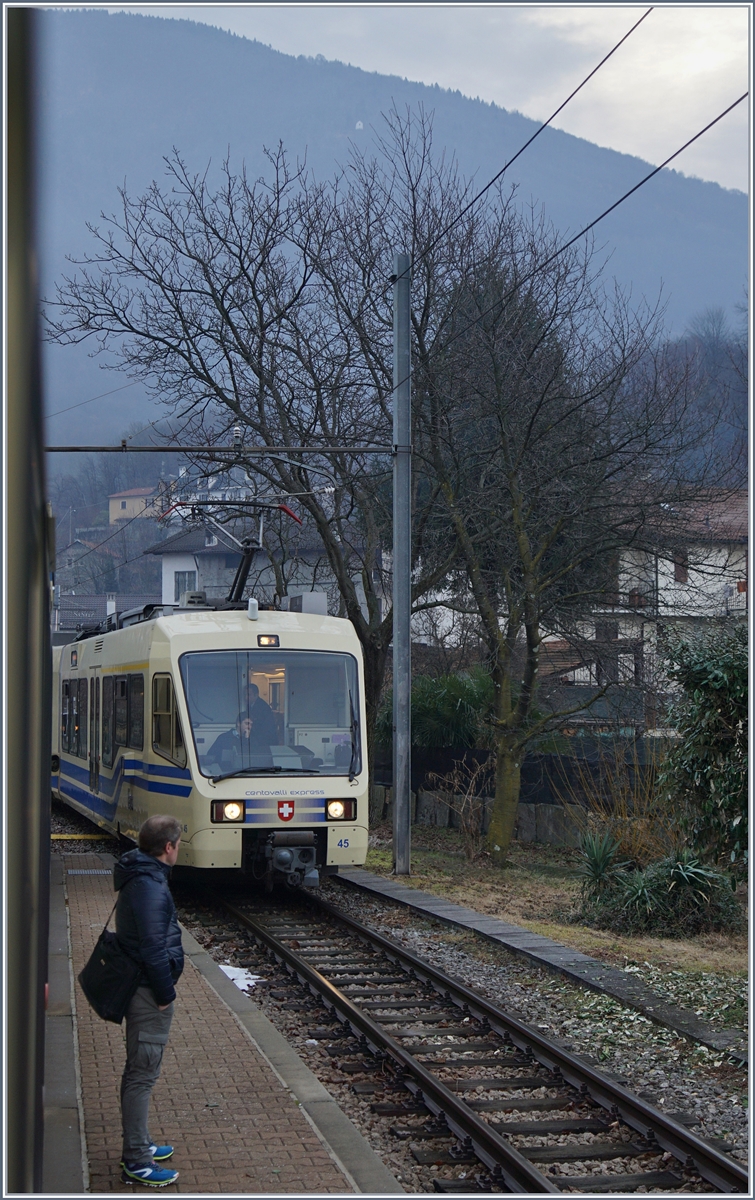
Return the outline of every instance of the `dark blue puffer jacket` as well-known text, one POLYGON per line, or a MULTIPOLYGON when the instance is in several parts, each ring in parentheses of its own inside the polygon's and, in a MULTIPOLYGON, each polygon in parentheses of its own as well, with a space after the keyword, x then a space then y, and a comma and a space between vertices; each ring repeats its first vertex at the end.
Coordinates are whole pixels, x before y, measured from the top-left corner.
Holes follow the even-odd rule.
POLYGON ((182 973, 184 957, 175 905, 168 886, 170 866, 134 848, 126 853, 114 866, 114 887, 118 894, 116 910, 116 934, 125 951, 142 966, 143 982, 150 987, 159 1005, 166 1005, 176 998, 175 983, 182 973))

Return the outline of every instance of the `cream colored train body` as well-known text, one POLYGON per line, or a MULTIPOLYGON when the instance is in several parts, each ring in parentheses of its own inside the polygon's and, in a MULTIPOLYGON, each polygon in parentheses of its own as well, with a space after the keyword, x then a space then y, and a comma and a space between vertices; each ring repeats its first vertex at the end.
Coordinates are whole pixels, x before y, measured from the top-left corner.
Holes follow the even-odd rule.
POLYGON ((133 840, 147 816, 170 812, 182 825, 179 865, 205 869, 240 868, 271 885, 274 877, 313 886, 324 871, 364 862, 367 848, 368 780, 362 653, 351 623, 337 618, 263 610, 254 621, 245 610, 182 609, 123 616, 124 627, 92 635, 55 650, 54 676, 52 785, 54 794, 102 827, 133 840))

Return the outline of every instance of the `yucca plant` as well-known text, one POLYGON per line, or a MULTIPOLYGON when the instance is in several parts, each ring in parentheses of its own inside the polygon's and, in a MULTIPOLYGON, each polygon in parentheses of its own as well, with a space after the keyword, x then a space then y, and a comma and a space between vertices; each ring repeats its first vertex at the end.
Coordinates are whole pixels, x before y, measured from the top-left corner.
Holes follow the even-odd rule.
POLYGON ((581 837, 580 843, 581 859, 577 868, 577 874, 580 879, 583 896, 587 898, 596 898, 615 883, 631 864, 627 861, 618 861, 617 857, 620 847, 619 843, 607 830, 602 835, 585 830, 581 837))
POLYGON ((696 903, 709 902, 712 888, 718 885, 721 877, 716 871, 702 864, 691 850, 685 849, 680 852, 671 863, 668 890, 676 889, 686 889, 690 896, 696 903))
POLYGON ((701 863, 690 850, 683 850, 651 864, 643 870, 619 873, 615 878, 615 886, 591 893, 590 902, 583 906, 581 918, 591 924, 631 935, 646 933, 675 937, 715 931, 737 932, 743 925, 742 914, 724 876, 701 863))

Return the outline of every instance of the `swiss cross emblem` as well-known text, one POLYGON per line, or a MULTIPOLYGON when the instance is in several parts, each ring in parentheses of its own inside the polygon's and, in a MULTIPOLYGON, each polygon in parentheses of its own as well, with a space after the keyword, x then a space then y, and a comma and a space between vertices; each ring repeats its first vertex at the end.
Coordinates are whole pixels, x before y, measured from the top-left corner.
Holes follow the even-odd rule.
POLYGON ((294 801, 288 800, 278 802, 278 815, 280 820, 285 821, 290 821, 294 815, 294 801))

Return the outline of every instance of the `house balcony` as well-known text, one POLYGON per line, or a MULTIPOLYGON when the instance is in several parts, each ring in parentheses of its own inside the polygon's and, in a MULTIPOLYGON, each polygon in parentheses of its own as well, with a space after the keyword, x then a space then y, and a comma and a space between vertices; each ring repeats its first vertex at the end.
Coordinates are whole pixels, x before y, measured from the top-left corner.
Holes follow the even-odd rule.
POLYGON ((638 585, 626 591, 605 593, 596 601, 595 612, 614 612, 618 611, 655 613, 657 605, 657 595, 654 588, 642 585, 638 585))
POLYGON ((724 596, 722 609, 723 615, 746 615, 748 606, 747 603, 747 580, 741 580, 733 584, 727 585, 724 590, 724 596))

